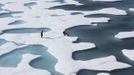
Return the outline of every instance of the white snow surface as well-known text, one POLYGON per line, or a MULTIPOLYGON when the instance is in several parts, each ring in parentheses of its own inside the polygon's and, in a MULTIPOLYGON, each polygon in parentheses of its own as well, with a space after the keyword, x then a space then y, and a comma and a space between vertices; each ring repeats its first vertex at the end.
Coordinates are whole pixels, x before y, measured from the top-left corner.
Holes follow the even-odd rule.
POLYGON ((14 50, 14 49, 19 48, 27 46, 25 45, 17 46, 17 45, 11 42, 7 42, 9 43, 6 43, 0 46, 0 56, 14 50))
MULTIPOLYGON (((2 7, 4 10, 0 12, 0 13, 19 12, 24 12, 22 13, 17 14, 13 14, 12 13, 13 17, 10 17, 0 18, 0 23, 1 23, 0 27, 0 31, 1 33, 6 30, 20 28, 37 28, 46 27, 51 29, 52 30, 43 34, 46 35, 42 38, 40 38, 40 33, 23 33, 19 34, 11 33, 5 33, 1 35, 0 34, 0 38, 4 39, 11 42, 6 43, 1 46, 0 47, 0 55, 2 55, 8 53, 17 48, 24 47, 32 44, 39 44, 48 47, 48 52, 55 56, 58 60, 57 64, 55 66, 56 71, 64 74, 65 75, 75 75, 75 73, 81 69, 87 69, 103 71, 111 71, 116 69, 120 69, 132 67, 131 65, 121 62, 117 61, 115 56, 111 55, 112 56, 98 58, 86 61, 77 61, 72 59, 72 52, 80 50, 88 49, 96 47, 97 46, 93 43, 89 42, 75 43, 71 43, 76 40, 77 40, 78 37, 68 37, 63 35, 63 31, 68 28, 80 25, 93 25, 92 22, 109 22, 110 18, 106 17, 96 18, 86 18, 82 16, 84 15, 71 15, 72 12, 77 12, 75 11, 68 11, 60 9, 52 10, 46 9, 55 6, 67 4, 80 4, 73 0, 65 0, 65 3, 56 2, 53 0, 40 0, 36 1, 28 0, 0 0, 0 3, 2 3, 6 5, 2 7), (18 20, 23 20, 27 22, 25 24, 17 25, 7 25, 10 23, 15 21, 18 20), (24 3, 29 3, 31 2, 35 2, 38 4, 33 6, 32 5, 32 9, 30 9, 24 6, 24 3), (12 42, 14 42, 19 43, 24 45, 19 46, 12 42), (61 15, 59 16, 50 16, 52 15, 61 15)), ((0 75, 48 75, 52 74, 49 71, 32 68, 29 64, 32 60, 37 58, 41 55, 23 54, 23 58, 16 68, 9 67, 11 68, 0 67, 0 75)), ((115 8, 107 8, 99 10, 86 12, 84 11, 80 11, 80 12, 88 15, 89 14, 99 14, 97 13, 105 14, 122 15, 126 15, 127 13, 123 10, 122 10, 115 8), (116 13, 114 12, 112 11, 116 11, 116 13)))
POLYGON ((39 34, 37 33, 36 35, 35 33, 31 34, 26 33, 24 34, 4 34, 0 36, 0 38, 3 38, 9 41, 14 41, 18 43, 25 43, 26 45, 35 44, 40 44, 45 46, 48 47, 48 52, 49 52, 58 59, 58 62, 55 67, 56 71, 63 73, 64 75, 68 75, 74 73, 75 73, 81 69, 88 69, 104 71, 111 71, 115 69, 119 69, 131 67, 132 66, 121 62, 119 62, 117 61, 115 56, 104 57, 102 58, 94 59, 86 61, 76 61, 72 59, 72 52, 79 50, 81 50, 89 48, 94 48, 95 46, 95 44, 91 43, 77 43, 73 44, 72 41, 74 41, 78 38, 76 37, 69 37, 65 36, 54 38, 48 37, 50 38, 43 37, 45 38, 40 38, 39 34), (16 38, 17 36, 21 36, 17 38, 16 38), (30 38, 27 38, 28 37, 30 38), (67 69, 64 69, 65 68, 67 69))
MULTIPOLYGON (((127 12, 123 10, 111 7, 109 8, 105 8, 95 11, 97 10, 93 11, 83 11, 84 15, 97 14, 106 14, 119 15, 127 15, 127 12)), ((82 11, 81 10, 81 12, 82 12, 82 11)))
POLYGON ((134 50, 124 49, 123 48, 122 52, 125 56, 134 61, 134 50))
POLYGON ((116 35, 114 36, 117 38, 121 39, 134 37, 134 31, 130 31, 126 32, 120 32, 116 35))
POLYGON ((134 13, 134 8, 129 8, 129 11, 133 11, 134 13))
POLYGON ((108 73, 99 73, 96 75, 111 75, 108 73))

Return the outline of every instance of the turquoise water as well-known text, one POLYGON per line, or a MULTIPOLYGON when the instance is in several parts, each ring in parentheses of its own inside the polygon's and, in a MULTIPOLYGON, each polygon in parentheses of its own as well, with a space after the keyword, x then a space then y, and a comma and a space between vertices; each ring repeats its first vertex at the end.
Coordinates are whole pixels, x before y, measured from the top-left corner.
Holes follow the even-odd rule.
POLYGON ((27 22, 25 21, 21 20, 17 20, 8 24, 9 25, 16 25, 25 24, 27 22))
POLYGON ((47 32, 51 30, 52 29, 46 28, 15 28, 17 29, 13 29, 3 30, 1 34, 8 33, 14 33, 18 34, 23 33, 39 33, 43 30, 45 32, 47 32))
POLYGON ((16 67, 19 62, 21 61, 22 57, 23 54, 28 53, 34 54, 36 55, 40 55, 42 56, 30 62, 30 65, 33 67, 47 70, 51 72, 52 74, 53 75, 60 75, 60 73, 56 72, 55 69, 55 64, 57 63, 57 59, 47 51, 47 48, 41 45, 29 45, 29 46, 21 48, 18 48, 14 50, 9 53, 5 54, 1 56, 0 57, 1 62, 0 60, 0 66, 5 67, 16 67))
MULTIPOLYGON (((128 8, 134 7, 134 0, 124 0, 117 2, 94 2, 90 0, 74 0, 76 1, 83 4, 83 5, 68 4, 56 6, 50 8, 48 9, 54 10, 58 9, 62 9, 66 11, 72 11, 70 10, 76 11, 78 11, 74 13, 74 12, 71 13, 72 17, 73 15, 78 16, 76 15, 81 15, 86 18, 95 18, 104 17, 108 17, 111 19, 109 23, 95 23, 99 25, 97 26, 89 26, 88 24, 84 26, 78 26, 66 29, 66 31, 69 35, 70 36, 76 36, 80 38, 73 43, 86 42, 91 42, 96 44, 96 47, 91 49, 81 50, 83 51, 77 51, 73 52, 72 58, 75 60, 87 60, 94 59, 99 57, 103 57, 107 56, 112 55, 116 56, 117 60, 131 65, 134 66, 134 62, 125 57, 121 52, 122 49, 134 49, 134 38, 130 38, 119 40, 121 39, 114 38, 114 37, 118 32, 127 31, 134 31, 134 12, 132 12, 128 11, 128 8), (85 15, 80 11, 92 11, 101 9, 105 8, 109 8, 107 7, 113 7, 124 10, 128 13, 128 15, 120 16, 115 15, 101 14, 85 15)), ((54 67, 55 65, 58 61, 56 58, 47 51, 47 48, 41 45, 32 45, 22 48, 15 49, 15 50, 9 53, 0 56, 0 66, 7 67, 16 67, 22 58, 22 55, 26 53, 30 53, 40 55, 42 56, 30 62, 30 65, 35 68, 46 69, 52 73, 52 75, 60 75, 60 73, 56 72, 54 67)), ((40 33, 42 29, 43 30, 46 32, 52 30, 48 28, 20 28, 16 29, 13 29, 5 30, 0 34, 9 33, 15 33, 19 34, 24 33, 40 33)), ((115 70, 108 72, 109 73, 112 75, 133 75, 134 73, 134 67, 131 67, 131 68, 115 70)), ((95 75, 100 72, 104 72, 103 71, 99 71, 82 69, 76 74, 79 75, 95 75)), ((2 13, 0 15, 0 19, 10 17, 14 17, 13 14, 17 14, 24 13, 23 11, 16 11, 12 12, 2 13)), ((30 3, 26 3, 23 5, 27 7, 32 10, 32 6, 38 4, 35 2, 28 2, 30 3)), ((18 25, 24 23, 23 21, 16 21, 9 24, 10 25, 18 25)), ((2 39, 0 39, 0 45, 1 45, 7 42, 6 40, 2 39)), ((65 3, 64 2, 66 1, 62 0, 55 0, 55 2, 65 3)), ((0 10, 2 10, 3 4, 0 4, 0 10)), ((50 15, 56 17, 61 15, 50 15)), ((42 16, 36 16, 36 18, 40 18, 42 16)), ((34 1, 36 0, 32 0, 34 1)))
POLYGON ((38 5, 37 4, 36 2, 31 2, 29 3, 25 3, 24 6, 29 7, 27 8, 32 9, 33 4, 34 5, 38 5))
POLYGON ((12 17, 14 16, 12 14, 7 12, 8 13, 0 13, 0 18, 12 17))
POLYGON ((0 11, 4 9, 1 8, 5 5, 0 3, 0 11))
POLYGON ((0 39, 0 46, 8 42, 9 41, 3 40, 5 39, 0 39))

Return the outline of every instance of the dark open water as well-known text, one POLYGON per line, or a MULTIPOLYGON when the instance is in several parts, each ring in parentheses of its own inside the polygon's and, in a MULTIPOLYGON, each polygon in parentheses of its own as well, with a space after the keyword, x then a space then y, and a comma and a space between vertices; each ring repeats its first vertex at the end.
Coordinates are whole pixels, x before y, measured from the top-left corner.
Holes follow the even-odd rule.
MULTIPOLYGON (((130 64, 134 66, 134 62, 125 57, 121 52, 122 49, 134 49, 134 38, 130 38, 121 40, 114 37, 117 33, 124 31, 134 31, 134 12, 130 12, 127 8, 134 7, 134 1, 132 0, 124 0, 121 2, 112 2, 108 3, 104 2, 94 2, 87 0, 76 0, 82 3, 85 5, 67 5, 54 7, 51 9, 63 9, 69 11, 69 10, 73 10, 80 11, 78 10, 87 11, 96 10, 109 7, 113 7, 127 11, 128 15, 123 16, 119 16, 103 14, 84 15, 83 16, 87 18, 90 17, 107 17, 111 18, 111 21, 108 23, 98 23, 97 22, 98 26, 87 26, 89 25, 73 27, 66 30, 69 34, 71 36, 78 36, 79 38, 76 42, 75 40, 76 44, 78 42, 92 42, 96 44, 96 47, 92 49, 88 49, 83 51, 79 51, 73 52, 73 54, 72 58, 75 60, 88 60, 96 58, 101 57, 112 55, 116 56, 116 57, 118 61, 130 64)), ((131 68, 118 70, 116 70, 109 72, 112 75, 134 75, 134 67, 131 68)), ((81 70, 76 74, 81 75, 95 75, 101 71, 83 70, 81 70)))

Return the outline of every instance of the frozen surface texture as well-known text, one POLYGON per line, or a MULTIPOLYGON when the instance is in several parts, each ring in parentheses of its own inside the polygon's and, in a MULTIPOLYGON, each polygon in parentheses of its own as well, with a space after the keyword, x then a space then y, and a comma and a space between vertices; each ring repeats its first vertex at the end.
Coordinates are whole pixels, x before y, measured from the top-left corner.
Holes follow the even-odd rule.
MULTIPOLYGON (((73 53, 76 52, 99 48, 104 44, 108 44, 102 41, 102 36, 98 42, 103 42, 104 43, 100 45, 94 41, 87 41, 79 42, 77 41, 81 40, 79 36, 69 36, 69 35, 66 31, 67 29, 79 26, 84 26, 86 25, 93 28, 92 30, 97 33, 104 32, 100 29, 102 28, 103 30, 107 29, 106 33, 107 32, 110 33, 108 37, 108 38, 112 36, 114 40, 117 38, 121 40, 125 38, 130 38, 134 37, 134 33, 133 31, 121 32, 116 31, 116 29, 112 29, 115 30, 112 34, 111 30, 104 26, 106 24, 112 23, 113 18, 116 18, 116 16, 120 17, 129 15, 128 11, 132 12, 134 10, 131 6, 127 12, 126 8, 122 9, 118 8, 116 2, 123 2, 123 0, 88 0, 90 1, 84 0, 86 1, 78 0, 0 0, 0 39, 4 39, 8 42, 2 44, 0 47, 0 58, 3 60, 8 60, 7 56, 14 53, 16 50, 19 51, 24 48, 31 45, 41 45, 47 48, 47 51, 53 56, 57 59, 57 62, 50 62, 52 63, 56 63, 52 69, 47 69, 49 65, 45 69, 37 68, 32 65, 31 66, 32 61, 37 62, 42 61, 41 55, 39 54, 33 53, 37 51, 33 50, 34 51, 30 53, 25 52, 16 67, 8 67, 0 66, 0 75, 59 75, 57 74, 66 75, 76 75, 79 71, 84 69, 97 72, 96 73, 96 75, 111 75, 110 73, 115 70, 131 68, 133 67, 133 64, 131 64, 124 62, 118 60, 118 57, 111 53, 108 54, 110 55, 102 56, 91 59, 85 60, 77 60, 73 57, 73 53), (44 31, 43 35, 44 35, 41 39, 40 31, 44 31), (52 70, 53 68, 58 74, 53 73, 52 70), (97 32, 95 28, 99 30, 97 32), (113 34, 117 34, 114 37, 113 34), (97 4, 94 3, 99 3, 97 7, 97 4), (111 19, 111 16, 115 16, 113 17, 111 19), (113 3, 113 6, 109 6, 112 5, 113 3), (92 2, 91 4, 89 3, 92 2), (104 7, 103 5, 104 2, 104 7), (110 4, 105 4, 108 3, 110 4), (92 17, 95 16, 97 17, 92 17), (102 73, 105 72, 107 73, 102 73)), ((125 56, 132 60, 134 60, 134 51, 125 49, 121 51, 125 56)), ((100 55, 98 54, 94 54, 94 56, 100 55)), ((101 34, 98 34, 98 36, 101 36, 101 34)), ((96 34, 91 34, 93 36, 96 34)), ((17 60, 18 59, 14 57, 14 59, 16 59, 17 60)), ((122 23, 126 23, 125 21, 122 23)), ((114 25, 110 27, 114 27, 114 25)), ((74 33, 72 32, 72 34, 76 34, 74 33)), ((102 34, 104 37, 105 35, 102 34)), ((42 63, 45 64, 46 62, 42 63)), ((88 32, 87 35, 89 34, 90 35, 88 32)), ((104 54, 105 55, 105 51, 104 54)))

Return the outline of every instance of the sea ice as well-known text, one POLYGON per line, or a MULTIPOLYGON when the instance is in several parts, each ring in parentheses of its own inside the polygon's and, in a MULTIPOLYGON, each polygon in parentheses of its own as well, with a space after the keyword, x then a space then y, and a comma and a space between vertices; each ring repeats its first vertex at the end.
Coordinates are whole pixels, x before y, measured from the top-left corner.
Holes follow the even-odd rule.
MULTIPOLYGON (((75 42, 78 37, 71 37, 65 36, 63 35, 63 31, 68 28, 80 25, 92 25, 92 22, 109 22, 110 18, 106 17, 94 18, 86 18, 82 15, 71 15, 71 13, 76 11, 68 11, 59 9, 53 10, 49 10, 48 8, 59 5, 70 4, 81 4, 73 0, 65 0, 65 3, 56 2, 53 0, 38 0, 34 2, 38 3, 30 9, 24 6, 25 3, 33 2, 35 1, 25 0, 15 0, 11 1, 7 0, 0 0, 0 3, 2 3, 5 5, 1 8, 5 11, 0 12, 3 13, 7 12, 8 14, 13 16, 11 17, 0 18, 0 24, 1 22, 0 28, 0 32, 4 31, 4 30, 20 28, 39 28, 44 27, 49 28, 52 30, 49 32, 44 32, 44 37, 40 39, 40 33, 28 33, 14 34, 16 33, 9 34, 7 33, 0 35, 0 38, 4 39, 8 41, 14 41, 3 44, 0 48, 1 49, 0 53, 1 55, 9 52, 17 48, 22 47, 33 44, 39 44, 44 46, 48 48, 48 52, 55 56, 58 60, 57 64, 55 66, 56 71, 64 74, 65 75, 74 75, 81 69, 86 69, 104 71, 111 71, 116 69, 120 69, 132 67, 131 65, 121 62, 117 62, 116 57, 112 55, 107 57, 103 57, 85 61, 72 59, 72 52, 80 50, 88 49, 96 47, 95 46, 95 44, 90 42, 72 43, 74 40, 75 42), (27 23, 19 25, 8 25, 8 24, 17 20, 19 20, 17 19, 26 21, 27 23), (25 45, 18 46, 12 42, 20 43, 25 45), (23 13, 15 14, 11 14, 11 13, 12 12, 21 12, 23 13), (63 15, 62 16, 52 17, 53 14, 59 15, 63 15), (13 3, 8 3, 11 2, 13 3), (38 16, 39 18, 36 17, 38 16)), ((49 72, 45 70, 41 70, 33 68, 29 65, 29 62, 39 57, 38 55, 27 54, 23 54, 23 58, 16 68, 10 68, 0 67, 0 71, 1 75, 50 75, 50 73, 49 72)), ((91 12, 84 12, 84 14, 91 14, 95 13, 99 14, 100 13, 118 15, 127 15, 126 11, 115 8, 106 8, 104 9, 98 10, 91 12)), ((111 1, 116 1, 114 0, 108 0, 111 1)), ((102 0, 105 1, 109 1, 107 0, 102 0)), ((93 0, 96 1, 98 0, 93 0)), ((82 12, 83 12, 83 11, 79 11, 82 12)))
POLYGON ((131 65, 120 62, 117 61, 115 56, 111 56, 107 57, 98 58, 86 61, 79 61, 81 60, 77 61, 72 59, 72 52, 79 50, 81 50, 89 48, 94 48, 95 46, 95 44, 91 43, 71 43, 77 39, 77 37, 71 37, 63 36, 55 38, 50 38, 52 37, 48 38, 44 37, 45 38, 40 38, 40 34, 36 33, 32 34, 25 33, 27 34, 4 34, 0 36, 2 38, 4 38, 9 41, 13 41, 19 43, 23 43, 27 45, 34 44, 40 44, 45 46, 48 47, 48 52, 49 52, 53 55, 58 59, 58 62, 55 67, 56 71, 60 72, 66 75, 68 75, 74 73, 75 73, 81 69, 89 69, 94 70, 107 71, 111 71, 117 69, 121 69, 131 67, 131 65), (19 38, 16 36, 20 36, 19 38), (111 66, 112 65, 114 66, 111 66), (67 69, 64 69, 65 68, 67 69))
POLYGON ((134 61, 134 50, 124 49, 123 48, 122 52, 125 56, 134 61))
POLYGON ((121 0, 91 0, 94 1, 99 1, 110 2, 123 1, 121 0))
POLYGON ((17 48, 24 47, 27 45, 23 45, 19 46, 14 43, 10 42, 9 42, 7 43, 6 43, 0 46, 0 56, 6 53, 8 53, 13 50, 17 48))
POLYGON ((108 73, 99 73, 96 75, 111 75, 108 73))
POLYGON ((121 39, 134 37, 134 31, 131 31, 127 32, 120 32, 116 35, 114 36, 117 38, 121 39))
POLYGON ((34 67, 29 66, 29 63, 33 60, 41 56, 39 55, 25 54, 24 53, 22 60, 21 61, 16 68, 11 67, 5 68, 7 67, 0 67, 0 74, 3 75, 50 75, 50 74, 47 70, 43 70, 32 68, 34 67))
POLYGON ((134 8, 129 8, 129 11, 134 11, 134 8))
MULTIPOLYGON (((100 14, 105 14, 118 15, 127 15, 128 13, 124 10, 119 9, 112 7, 108 7, 110 8, 103 8, 98 10, 88 11, 78 11, 83 14, 82 15, 84 14, 85 15, 100 14)), ((77 11, 71 11, 74 13, 75 12, 79 12, 77 11)), ((80 13, 80 15, 81 15, 81 14, 80 13)))

